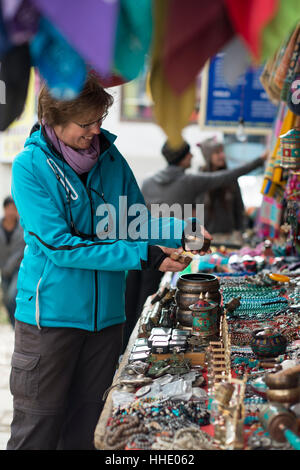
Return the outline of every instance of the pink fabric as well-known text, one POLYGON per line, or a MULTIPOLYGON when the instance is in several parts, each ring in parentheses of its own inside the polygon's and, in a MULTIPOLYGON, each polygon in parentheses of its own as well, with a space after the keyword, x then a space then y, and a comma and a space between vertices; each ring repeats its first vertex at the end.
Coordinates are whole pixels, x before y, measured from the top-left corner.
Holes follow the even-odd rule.
POLYGON ((80 150, 76 150, 67 145, 58 138, 55 133, 53 128, 44 123, 43 124, 44 128, 48 137, 51 141, 57 151, 61 153, 66 161, 74 170, 78 174, 82 174, 90 171, 92 167, 96 164, 100 153, 100 143, 98 135, 95 135, 91 141, 91 145, 88 149, 80 150))

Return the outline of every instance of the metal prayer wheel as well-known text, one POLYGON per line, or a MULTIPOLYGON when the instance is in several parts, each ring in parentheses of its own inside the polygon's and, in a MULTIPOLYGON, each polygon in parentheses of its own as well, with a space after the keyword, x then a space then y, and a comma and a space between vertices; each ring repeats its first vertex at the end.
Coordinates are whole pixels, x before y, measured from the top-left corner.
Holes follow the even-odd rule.
POLYGON ((259 414, 259 419, 263 426, 270 434, 272 438, 279 442, 285 442, 286 440, 284 434, 283 429, 289 429, 294 432, 297 432, 297 421, 294 415, 288 411, 285 407, 278 403, 270 403, 270 404, 263 406, 259 414))
POLYGON ((213 275, 204 273, 193 273, 189 274, 184 274, 179 277, 176 287, 175 299, 177 306, 177 311, 176 318, 181 326, 192 328, 193 320, 192 312, 190 306, 196 303, 199 299, 200 294, 203 294, 205 300, 214 302, 217 304, 218 314, 218 318, 220 315, 220 309, 221 295, 219 290, 220 286, 217 277, 213 275))
POLYGON ((205 338, 215 336, 218 332, 218 303, 204 299, 204 295, 201 293, 198 301, 194 304, 189 307, 192 312, 193 321, 192 322, 192 334, 200 337, 205 338))
POLYGON ((280 164, 283 168, 292 169, 300 169, 300 128, 295 128, 290 130, 286 133, 279 136, 280 140, 281 160, 280 164))

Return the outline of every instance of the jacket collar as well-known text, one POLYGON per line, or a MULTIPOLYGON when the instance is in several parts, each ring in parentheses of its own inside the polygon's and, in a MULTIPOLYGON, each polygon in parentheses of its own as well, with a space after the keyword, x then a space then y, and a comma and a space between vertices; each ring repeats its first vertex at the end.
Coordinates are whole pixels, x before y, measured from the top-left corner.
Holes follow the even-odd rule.
MULTIPOLYGON (((42 148, 46 146, 59 158, 63 160, 62 153, 58 152, 48 137, 43 127, 37 121, 32 128, 30 132, 29 138, 25 141, 25 148, 27 145, 34 144, 39 146, 42 148)), ((108 151, 113 144, 117 137, 117 136, 104 129, 101 129, 101 133, 99 134, 100 146, 100 158, 108 151)))

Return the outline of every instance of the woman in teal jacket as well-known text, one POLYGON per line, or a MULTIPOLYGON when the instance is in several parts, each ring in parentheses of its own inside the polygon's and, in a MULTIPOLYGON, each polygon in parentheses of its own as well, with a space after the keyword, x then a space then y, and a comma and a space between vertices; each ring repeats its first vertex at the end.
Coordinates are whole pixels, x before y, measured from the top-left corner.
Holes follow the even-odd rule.
POLYGON ((125 270, 152 268, 164 271, 180 271, 184 266, 168 257, 172 248, 180 248, 185 222, 174 218, 151 219, 143 209, 140 215, 131 210, 145 207, 144 200, 130 168, 114 144, 115 136, 101 128, 104 117, 112 103, 112 98, 99 84, 97 79, 90 74, 82 93, 71 101, 56 101, 44 86, 39 97, 39 123, 26 141, 24 150, 14 159, 12 173, 12 194, 19 213, 26 246, 19 274, 16 312, 15 347, 12 359, 11 390, 14 397, 14 412, 8 449, 92 449, 94 430, 103 405, 101 396, 111 383, 121 348, 123 324, 125 320, 124 308, 125 270), (171 228, 170 236, 166 236, 165 228, 171 228), (137 237, 137 226, 143 236, 137 237))

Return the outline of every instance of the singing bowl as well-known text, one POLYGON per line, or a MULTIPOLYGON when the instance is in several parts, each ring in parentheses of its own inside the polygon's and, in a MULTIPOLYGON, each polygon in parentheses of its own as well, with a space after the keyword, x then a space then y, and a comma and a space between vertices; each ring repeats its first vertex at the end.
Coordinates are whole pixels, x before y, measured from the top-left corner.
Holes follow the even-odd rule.
POLYGON ((287 403, 297 403, 300 399, 300 387, 295 387, 297 388, 285 389, 268 389, 266 392, 267 399, 272 402, 287 403))

